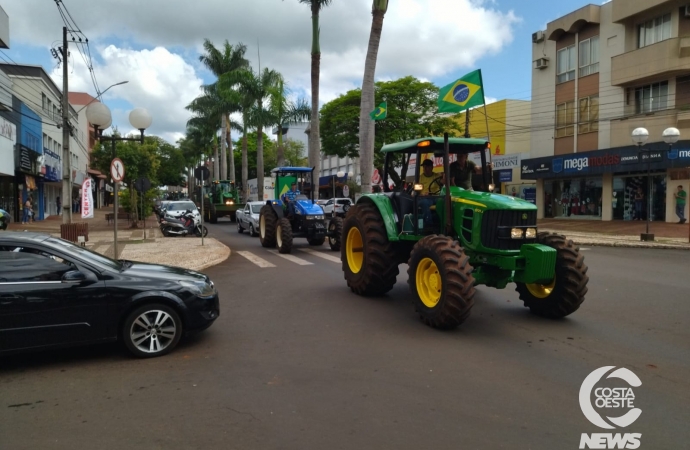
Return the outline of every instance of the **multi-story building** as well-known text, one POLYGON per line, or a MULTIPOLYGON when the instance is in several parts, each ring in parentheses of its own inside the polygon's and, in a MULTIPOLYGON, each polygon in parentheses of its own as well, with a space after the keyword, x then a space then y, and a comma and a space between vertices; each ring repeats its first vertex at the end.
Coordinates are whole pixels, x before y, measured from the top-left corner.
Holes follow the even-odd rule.
POLYGON ((588 5, 548 23, 546 30, 533 33, 532 123, 531 158, 522 161, 522 179, 536 179, 539 216, 607 220, 643 220, 676 221, 674 192, 679 184, 687 190, 690 179, 690 98, 690 9, 686 2, 671 0, 613 0, 602 5, 588 5), (644 126, 649 132, 649 141, 642 147, 636 147, 631 138, 632 130, 644 126), (667 127, 680 129, 680 141, 670 146, 663 141, 662 134, 667 127))
MULTIPOLYGON (((12 83, 9 77, 0 68, 0 208, 8 212, 17 220, 18 201, 14 175, 14 157, 16 141, 17 125, 10 115, 13 111, 12 83)), ((0 48, 8 49, 10 45, 9 26, 9 17, 0 5, 0 48)))
MULTIPOLYGON (((20 146, 17 171, 18 183, 22 183, 21 175, 24 174, 24 191, 28 188, 34 200, 39 206, 38 217, 57 214, 57 199, 62 193, 61 167, 58 174, 55 168, 62 165, 63 153, 62 130, 61 102, 62 92, 42 67, 32 65, 0 64, 0 70, 4 71, 12 82, 12 93, 21 102, 37 114, 38 120, 33 121, 41 124, 42 135, 37 144, 37 149, 33 149, 31 145, 20 146), (24 161, 36 159, 37 164, 31 167, 24 161)), ((71 203, 74 198, 79 198, 79 190, 86 175, 89 156, 85 134, 74 131, 69 144, 72 172, 70 176, 73 186, 72 199, 61 199, 63 206, 71 203)), ((80 123, 75 108, 70 106, 69 117, 72 124, 80 123)), ((21 118, 28 118, 25 113, 21 118)))

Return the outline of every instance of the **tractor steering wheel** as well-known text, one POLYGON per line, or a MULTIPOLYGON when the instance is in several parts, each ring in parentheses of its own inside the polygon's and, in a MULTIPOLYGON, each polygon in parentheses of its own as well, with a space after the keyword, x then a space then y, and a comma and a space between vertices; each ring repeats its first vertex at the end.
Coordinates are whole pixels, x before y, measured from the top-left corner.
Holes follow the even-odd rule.
POLYGON ((442 182, 441 184, 442 177, 439 177, 435 179, 429 184, 429 195, 435 195, 439 194, 443 186, 442 182), (439 188, 434 190, 434 186, 435 185, 439 188))

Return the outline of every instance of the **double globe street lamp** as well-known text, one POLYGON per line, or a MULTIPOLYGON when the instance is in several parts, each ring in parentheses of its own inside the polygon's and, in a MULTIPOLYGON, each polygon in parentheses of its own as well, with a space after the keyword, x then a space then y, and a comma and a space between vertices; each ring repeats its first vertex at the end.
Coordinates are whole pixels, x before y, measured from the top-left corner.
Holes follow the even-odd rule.
MULTIPOLYGON (((656 162, 663 160, 663 151, 649 149, 643 150, 642 148, 649 138, 649 133, 646 128, 640 127, 633 130, 631 137, 634 143, 638 146, 639 151, 638 160, 646 160, 647 164, 647 215, 646 232, 641 234, 641 241, 654 241, 654 234, 650 234, 649 229, 652 212, 652 192, 651 165, 652 159, 656 162)), ((667 152, 670 152, 674 143, 678 141, 680 137, 680 133, 677 128, 671 127, 664 130, 661 137, 668 146, 667 152)))
MULTIPOLYGON (((136 108, 130 112, 129 117, 130 124, 140 132, 140 138, 131 138, 112 136, 103 136, 102 132, 112 125, 112 116, 109 108, 104 104, 99 102, 88 105, 86 112, 87 119, 92 126, 93 124, 95 138, 102 143, 107 141, 111 141, 112 155, 113 161, 116 157, 116 141, 131 141, 144 143, 144 131, 152 125, 152 117, 146 109, 142 108, 136 108)), ((119 203, 118 199, 119 187, 119 182, 114 179, 114 259, 118 259, 119 255, 118 248, 118 239, 117 232, 119 203)))

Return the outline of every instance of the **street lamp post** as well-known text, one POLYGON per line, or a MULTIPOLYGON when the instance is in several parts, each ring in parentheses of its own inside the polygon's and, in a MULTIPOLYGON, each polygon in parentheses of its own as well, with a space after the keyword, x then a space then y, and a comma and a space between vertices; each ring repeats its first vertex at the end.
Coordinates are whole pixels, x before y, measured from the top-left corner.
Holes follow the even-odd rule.
MULTIPOLYGON (((101 142, 110 141, 111 143, 112 158, 116 158, 116 141, 131 141, 144 143, 144 132, 151 125, 152 121, 151 116, 146 109, 141 108, 137 108, 131 111, 129 115, 129 121, 132 126, 140 131, 140 138, 127 138, 111 136, 103 136, 101 132, 112 124, 112 117, 109 108, 105 105, 101 103, 92 103, 87 108, 86 115, 89 122, 94 128, 94 132, 95 138, 101 142)), ((119 258, 117 229, 118 223, 119 195, 119 182, 114 179, 114 260, 119 258)))
MULTIPOLYGON (((652 210, 652 195, 653 191, 652 186, 651 171, 652 149, 642 150, 642 145, 643 147, 649 137, 649 133, 647 129, 641 127, 633 130, 631 138, 638 147, 639 151, 638 158, 641 160, 646 153, 647 167, 647 211, 646 232, 641 234, 641 241, 654 241, 654 235, 649 232, 652 210)), ((667 151, 672 150, 672 145, 678 141, 680 137, 680 133, 678 129, 671 127, 664 130, 662 137, 665 143, 669 145, 667 151)))
POLYGON ((113 87, 121 85, 128 83, 128 79, 114 84, 108 87, 98 95, 76 112, 77 114, 86 108, 93 103, 97 101, 101 97, 110 89, 113 87))

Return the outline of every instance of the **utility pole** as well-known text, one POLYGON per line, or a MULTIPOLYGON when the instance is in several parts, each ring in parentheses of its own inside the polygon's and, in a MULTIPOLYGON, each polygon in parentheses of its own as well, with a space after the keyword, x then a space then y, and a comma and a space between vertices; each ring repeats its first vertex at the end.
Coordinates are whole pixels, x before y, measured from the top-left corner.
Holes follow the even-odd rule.
POLYGON ((63 224, 72 224, 72 204, 71 167, 71 158, 69 146, 70 138, 69 107, 68 92, 68 50, 67 27, 63 27, 63 42, 62 53, 63 75, 62 112, 63 155, 62 168, 63 175, 62 188, 63 224))

